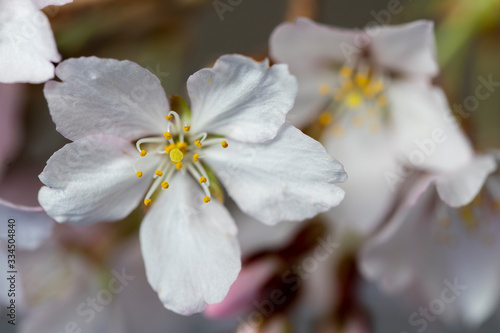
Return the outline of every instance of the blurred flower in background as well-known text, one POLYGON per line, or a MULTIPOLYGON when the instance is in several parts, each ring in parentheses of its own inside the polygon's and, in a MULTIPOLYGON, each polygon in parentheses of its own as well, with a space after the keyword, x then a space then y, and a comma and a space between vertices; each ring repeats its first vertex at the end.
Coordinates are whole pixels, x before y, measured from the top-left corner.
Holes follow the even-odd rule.
MULTIPOLYGON (((498 239, 499 208, 500 84, 499 56, 500 4, 499 0, 363 0, 341 1, 311 0, 96 0, 52 1, 0 0, 0 270, 1 332, 45 333, 66 332, 252 332, 463 333, 499 331, 498 239), (113 97, 117 88, 103 89, 81 79, 77 88, 48 96, 52 117, 41 84, 53 78, 56 64, 70 58, 93 57, 132 61, 157 79, 155 90, 192 97, 188 104, 175 96, 169 101, 173 111, 196 109, 196 101, 185 83, 191 74, 214 63, 223 54, 243 54, 256 60, 256 64, 269 57, 272 66, 287 66, 298 82, 298 96, 289 100, 287 121, 321 143, 344 167, 349 179, 340 185, 346 197, 336 208, 326 211, 336 203, 314 185, 327 174, 317 175, 318 164, 308 148, 300 157, 275 152, 263 161, 250 163, 258 151, 227 140, 228 148, 213 146, 234 160, 239 153, 250 162, 243 170, 233 162, 213 179, 200 174, 210 185, 211 205, 223 200, 238 230, 232 241, 239 244, 211 263, 204 259, 222 245, 220 241, 209 242, 209 220, 191 224, 192 213, 182 226, 194 230, 191 238, 167 231, 179 224, 167 203, 151 195, 151 209, 166 211, 139 243, 141 223, 148 207, 124 204, 121 189, 109 194, 103 209, 115 212, 116 223, 99 223, 107 218, 95 218, 91 226, 54 223, 39 206, 36 196, 42 184, 38 178, 51 154, 61 154, 70 142, 56 131, 55 123, 70 121, 63 113, 55 117, 53 103, 69 104, 64 108, 78 118, 92 116, 91 132, 110 126, 117 120, 105 121, 111 110, 131 98, 128 93, 104 105, 96 96, 113 97), (178 299, 193 304, 196 288, 182 269, 192 267, 201 281, 218 280, 229 258, 242 263, 242 269, 222 302, 209 305, 202 313, 183 317, 165 308, 147 278, 152 266, 142 260, 141 245, 155 258, 155 268, 181 258, 167 275, 162 289, 185 290, 178 299), (316 205, 304 200, 289 200, 278 209, 275 200, 292 187, 294 193, 308 193, 327 205, 316 205), (9 219, 16 220, 16 252, 9 254, 9 219), (68 102, 81 93, 85 103, 101 107, 83 111, 68 102), (15 297, 10 279, 9 255, 15 254, 15 297), (267 225, 258 221, 290 220, 293 215, 310 220, 267 225), (260 172, 281 163, 287 166, 271 177, 260 172), (12 299, 15 303, 16 326, 8 323, 12 299), (248 207, 259 200, 268 206, 248 207), (308 184, 294 181, 309 178, 308 184)), ((90 176, 79 171, 70 160, 52 173, 60 178, 63 167, 93 186, 80 187, 79 195, 93 200, 103 193, 97 188, 108 185, 115 164, 102 161, 107 177, 98 170, 90 176)), ((232 101, 235 86, 249 78, 243 73, 240 82, 231 66, 222 76, 231 83, 220 89, 220 96, 208 112, 222 112, 232 101)), ((258 100, 277 98, 278 92, 265 94, 268 84, 260 82, 246 104, 255 108, 253 115, 271 127, 268 109, 260 108, 258 100)), ((61 191, 61 209, 83 205, 91 215, 100 213, 76 199, 72 200, 61 191)), ((131 127, 120 134, 132 135, 135 128, 144 128, 142 120, 128 117, 131 127)), ((142 148, 152 158, 151 143, 130 152, 132 161, 139 160, 142 148)), ((131 169, 133 179, 146 181, 146 169, 131 169)), ((76 60, 71 73, 93 74, 76 60)), ((284 144, 300 149, 297 138, 285 136, 284 144)), ((68 78, 59 76, 47 85, 67 85, 68 78)), ((240 127, 227 122, 225 138, 240 127)), ((77 133, 87 126, 80 120, 73 124, 77 133)), ((88 150, 77 150, 74 157, 85 157, 88 150)), ((144 199, 142 190, 135 188, 138 202, 144 199)), ((198 196, 207 196, 197 180, 198 196)), ((262 133, 248 130, 247 140, 262 133)), ((149 96, 144 105, 151 106, 156 98, 149 96)), ((151 127, 160 126, 164 119, 150 122, 151 127)), ((194 124, 181 124, 199 132, 194 124)), ((126 80, 131 88, 138 85, 132 80, 126 80)), ((179 185, 172 179, 170 190, 179 185)))

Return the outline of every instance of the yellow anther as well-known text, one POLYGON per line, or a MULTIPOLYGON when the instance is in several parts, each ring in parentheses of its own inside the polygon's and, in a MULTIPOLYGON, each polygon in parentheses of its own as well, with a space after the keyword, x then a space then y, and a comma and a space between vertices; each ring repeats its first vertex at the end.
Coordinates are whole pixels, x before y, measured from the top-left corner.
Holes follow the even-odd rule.
POLYGON ((371 89, 374 94, 377 94, 383 91, 384 89, 384 85, 382 81, 375 81, 370 85, 371 89))
POLYGON ((355 78, 356 82, 358 86, 363 87, 367 86, 369 83, 370 82, 368 77, 364 74, 357 74, 355 78))
POLYGON ((164 175, 163 174, 161 170, 156 170, 155 173, 155 175, 160 176, 164 175))
POLYGON ((318 90, 321 95, 325 96, 329 94, 330 94, 331 88, 330 84, 324 83, 319 86, 318 90))
POLYGON ((376 101, 377 103, 380 107, 384 107, 387 106, 388 102, 387 98, 384 96, 379 96, 376 101))
POLYGON ((352 74, 352 69, 350 67, 346 66, 345 66, 343 67, 342 67, 340 71, 340 75, 345 78, 347 78, 351 76, 352 74))
POLYGON ((174 148, 176 148, 176 145, 175 144, 172 144, 165 146, 165 151, 167 154, 171 154, 170 153, 174 148))
POLYGON ((223 148, 227 148, 228 147, 228 143, 226 141, 222 141, 221 144, 221 145, 223 148))
POLYGON ((184 126, 183 129, 185 132, 189 132, 190 128, 190 126, 184 126))
POLYGON ((144 205, 147 206, 149 206, 151 203, 151 199, 145 199, 144 201, 144 205))
POLYGON ((346 96, 345 103, 349 108, 351 108, 355 109, 360 107, 364 100, 362 95, 357 91, 352 91, 346 96))
POLYGON ((140 153, 141 158, 142 157, 146 156, 147 153, 146 150, 141 150, 140 153))
POLYGON ((197 140, 193 143, 200 148, 201 148, 202 144, 201 144, 200 140, 197 140))
POLYGON ((169 121, 173 119, 173 115, 167 115, 166 118, 167 121, 169 121))
POLYGON ((335 137, 339 138, 343 136, 344 136, 345 132, 345 128, 341 125, 336 125, 332 128, 332 132, 335 137))
POLYGON ((205 196, 203 199, 204 203, 206 203, 210 202, 211 198, 209 196, 205 196))
POLYGON ((364 124, 364 119, 361 115, 357 115, 353 117, 352 122, 353 126, 359 128, 363 126, 364 124))
POLYGON ((164 135, 164 137, 168 140, 172 139, 172 136, 170 132, 165 132, 164 135))
POLYGON ((140 178, 140 176, 141 178, 143 174, 142 171, 137 171, 136 174, 136 176, 140 178))
POLYGON ((206 183, 207 182, 207 178, 202 176, 199 180, 200 184, 202 183, 206 183))
POLYGON ((181 162, 184 156, 184 154, 178 148, 174 148, 170 151, 169 155, 172 162, 173 163, 177 163, 181 162))
POLYGON ((345 82, 344 82, 341 87, 341 90, 344 91, 349 91, 353 89, 354 87, 354 85, 352 81, 350 80, 345 82))
POLYGON ((344 97, 344 93, 340 90, 335 90, 333 94, 333 98, 337 101, 341 101, 344 97))
POLYGON ((188 146, 189 145, 185 142, 177 142, 176 147, 181 150, 181 151, 186 149, 188 146))
POLYGON ((178 162, 177 164, 176 162, 176 169, 178 170, 182 169, 183 165, 182 162, 178 162))
POLYGON ((194 154, 193 157, 193 162, 197 162, 199 159, 199 154, 194 154))
POLYGON ((322 112, 319 118, 319 122, 321 126, 327 126, 332 122, 333 118, 332 114, 329 112, 322 112))
POLYGON ((162 182, 161 185, 162 188, 165 189, 169 188, 169 186, 168 182, 162 182))

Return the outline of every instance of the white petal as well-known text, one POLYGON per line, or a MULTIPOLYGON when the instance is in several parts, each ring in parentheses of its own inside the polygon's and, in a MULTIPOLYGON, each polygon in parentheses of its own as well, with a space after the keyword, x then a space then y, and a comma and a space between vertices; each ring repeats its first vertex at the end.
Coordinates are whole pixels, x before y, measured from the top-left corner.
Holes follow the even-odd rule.
POLYGON ((215 200, 205 204, 203 200, 204 194, 200 186, 189 175, 180 173, 175 176, 169 189, 163 192, 146 216, 140 229, 141 244, 148 280, 151 285, 159 294, 160 299, 165 307, 178 313, 186 315, 202 311, 207 304, 219 303, 223 300, 231 285, 235 280, 241 268, 239 247, 236 240, 236 227, 227 210, 215 200))
POLYGON ((0 233, 0 243, 7 243, 9 239, 9 230, 10 228, 7 222, 14 224, 15 234, 15 243, 18 248, 30 250, 37 248, 49 238, 52 232, 52 228, 54 223, 52 219, 43 211, 41 207, 32 207, 18 206, 0 199, 0 216, 4 222, 1 224, 0 233))
POLYGON ((404 72, 414 74, 423 74, 431 76, 436 76, 439 70, 436 57, 433 22, 421 20, 402 25, 388 26, 384 26, 377 29, 371 47, 373 55, 378 63, 387 68, 399 72, 404 72))
POLYGON ((151 181, 150 176, 159 161, 153 156, 149 157, 143 171, 143 177, 137 178, 133 166, 134 162, 139 154, 128 141, 117 137, 104 135, 87 137, 68 144, 58 151, 48 160, 47 165, 39 178, 46 186, 41 188, 39 195, 39 202, 46 212, 58 222, 68 222, 78 224, 89 224, 101 221, 114 221, 124 218, 138 205, 151 181))
POLYGON ((262 142, 273 138, 284 123, 286 115, 293 105, 297 89, 296 79, 290 74, 286 65, 275 65, 270 68, 268 60, 257 62, 250 58, 239 55, 227 55, 219 58, 213 68, 202 69, 189 77, 187 84, 192 110, 192 132, 199 132, 203 131, 226 136, 235 139, 250 142, 262 142))
POLYGON ((273 32, 270 38, 270 49, 271 57, 276 61, 290 64, 292 69, 299 68, 305 69, 324 68, 335 64, 339 66, 353 59, 352 53, 359 54, 360 50, 359 46, 363 45, 362 41, 354 30, 342 29, 320 24, 305 18, 300 18, 292 23, 284 23, 278 26, 273 32))
POLYGON ((325 149, 341 161, 348 173, 349 178, 346 182, 338 185, 347 193, 342 203, 327 213, 331 220, 335 225, 336 232, 340 234, 345 231, 354 231, 365 236, 373 231, 388 213, 392 206, 399 188, 404 180, 400 175, 393 145, 394 138, 386 130, 376 134, 370 132, 367 128, 356 128, 349 124, 345 124, 345 135, 341 137, 335 137, 331 131, 326 132, 321 141, 325 144, 325 149))
POLYGON ((48 102, 51 114, 58 131, 70 140, 75 140, 90 134, 111 134, 133 140, 153 134, 162 134, 166 131, 167 123, 165 117, 170 110, 167 98, 158 78, 150 72, 133 62, 90 57, 65 60, 56 67, 56 75, 64 82, 50 81, 45 86, 44 92, 48 102))
POLYGON ((347 177, 341 164, 328 155, 320 143, 310 138, 294 127, 286 124, 276 138, 263 144, 251 145, 236 141, 230 141, 228 149, 223 149, 219 146, 207 149, 203 158, 212 168, 224 185, 230 195, 242 211, 254 217, 267 224, 273 225, 281 221, 297 221, 307 219, 338 205, 344 196, 344 192, 333 183, 344 182, 347 177))
POLYGON ((436 183, 437 190, 442 200, 452 207, 457 207, 465 205, 471 202, 479 192, 483 186, 487 177, 496 170, 497 166, 494 156, 489 155, 476 157, 470 164, 451 174, 445 174, 437 178, 436 183))
POLYGON ((395 135, 394 141, 405 160, 415 168, 441 172, 454 170, 468 163, 473 155, 472 147, 465 135, 454 121, 444 95, 441 89, 420 84, 399 81, 391 84, 387 91, 395 135))
POLYGON ((21 82, 40 83, 47 81, 54 76, 54 65, 51 63, 60 61, 60 56, 57 50, 53 34, 48 19, 35 5, 31 0, 0 0, 0 82, 7 83, 21 82))
POLYGON ((72 0, 30 0, 38 7, 36 8, 42 9, 48 6, 52 5, 56 6, 60 6, 74 1, 72 0))

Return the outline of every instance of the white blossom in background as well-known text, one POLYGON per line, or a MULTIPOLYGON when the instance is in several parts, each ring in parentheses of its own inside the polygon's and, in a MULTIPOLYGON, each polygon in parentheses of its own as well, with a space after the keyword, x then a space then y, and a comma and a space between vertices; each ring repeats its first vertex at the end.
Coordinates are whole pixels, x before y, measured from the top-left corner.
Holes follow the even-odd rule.
POLYGON ((330 211, 329 215, 339 230, 353 229, 362 235, 367 235, 375 229, 391 208, 398 189, 403 182, 398 175, 401 165, 428 170, 450 170, 467 162, 473 155, 472 150, 465 137, 455 125, 445 97, 442 91, 431 83, 432 78, 438 73, 432 23, 427 21, 418 21, 403 25, 385 26, 362 30, 343 29, 316 23, 308 19, 300 18, 292 23, 283 23, 275 29, 270 39, 270 51, 273 59, 280 63, 287 63, 298 80, 299 89, 296 104, 287 119, 294 125, 305 126, 317 122, 324 128, 322 140, 328 152, 339 158, 349 172, 349 180, 340 186, 347 192, 347 197, 340 206, 330 211))
POLYGON ((40 177, 45 186, 40 190, 39 200, 43 208, 57 221, 78 224, 89 224, 100 221, 115 221, 124 218, 142 201, 150 208, 141 226, 141 245, 149 282, 167 308, 182 314, 189 314, 202 311, 206 305, 221 302, 240 270, 240 252, 235 235, 237 230, 232 218, 226 209, 214 196, 220 197, 217 177, 241 210, 267 224, 273 224, 285 220, 303 220, 330 209, 343 199, 343 191, 333 184, 345 180, 346 176, 340 163, 326 153, 321 144, 284 122, 286 115, 293 105, 297 83, 285 65, 269 66, 267 61, 260 62, 238 55, 221 56, 212 69, 202 69, 189 78, 187 84, 191 107, 181 103, 182 113, 172 111, 159 81, 155 76, 135 63, 93 57, 65 60, 55 70, 61 82, 51 81, 46 84, 45 93, 53 119, 59 132, 72 141, 52 156, 40 177))
POLYGON ((42 83, 54 77, 54 63, 60 62, 61 57, 57 50, 56 44, 48 17, 40 10, 49 5, 63 5, 73 0, 0 0, 0 83, 9 83, 21 82, 28 83, 42 83))
MULTIPOLYGON (((497 163, 492 155, 482 155, 475 158, 466 166, 449 173, 425 175, 417 181, 408 193, 403 203, 384 227, 367 242, 359 257, 361 270, 364 276, 375 281, 385 292, 396 293, 404 292, 416 298, 417 303, 428 308, 431 303, 435 303, 430 308, 429 317, 437 318, 451 326, 462 324, 476 328, 492 315, 497 307, 500 295, 500 265, 497 260, 500 246, 500 173, 496 172, 497 163), (445 280, 455 286, 445 293, 443 288, 450 288, 445 280)), ((424 316, 414 315, 411 324, 421 331, 425 328, 424 316)))

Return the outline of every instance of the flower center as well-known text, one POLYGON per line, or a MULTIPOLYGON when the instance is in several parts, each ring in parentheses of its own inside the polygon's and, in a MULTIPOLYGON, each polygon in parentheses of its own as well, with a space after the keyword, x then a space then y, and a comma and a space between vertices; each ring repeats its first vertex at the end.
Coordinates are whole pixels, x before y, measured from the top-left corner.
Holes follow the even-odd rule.
POLYGON ((207 139, 208 134, 204 132, 196 134, 191 133, 191 128, 185 120, 183 124, 179 115, 174 111, 170 111, 166 118, 168 122, 167 131, 161 136, 144 138, 137 141, 136 145, 140 156, 134 167, 137 177, 143 177, 143 172, 137 169, 137 165, 143 161, 155 156, 160 156, 161 158, 156 170, 152 176, 154 180, 145 198, 144 203, 147 206, 151 204, 153 195, 159 190, 166 190, 170 187, 169 183, 177 172, 189 172, 199 183, 205 194, 203 200, 206 204, 211 200, 210 183, 208 174, 204 166, 200 160, 203 156, 203 149, 213 145, 220 144, 222 148, 227 148, 228 144, 224 139, 216 138, 207 139))
POLYGON ((332 97, 325 111, 319 116, 319 124, 323 127, 333 124, 331 128, 334 136, 340 137, 345 134, 346 125, 350 125, 356 128, 360 128, 367 126, 370 132, 374 134, 379 133, 382 123, 382 117, 387 111, 388 100, 385 94, 385 85, 386 77, 378 72, 362 61, 355 67, 343 66, 339 72, 339 81, 338 86, 334 89, 327 83, 322 84, 318 87, 319 95, 332 97))

